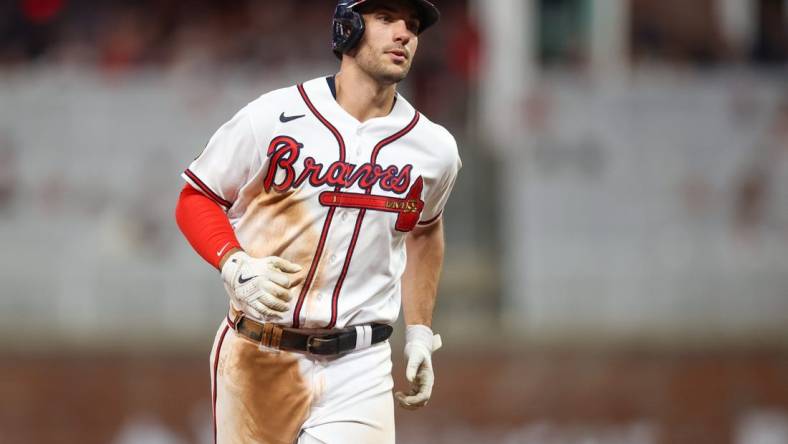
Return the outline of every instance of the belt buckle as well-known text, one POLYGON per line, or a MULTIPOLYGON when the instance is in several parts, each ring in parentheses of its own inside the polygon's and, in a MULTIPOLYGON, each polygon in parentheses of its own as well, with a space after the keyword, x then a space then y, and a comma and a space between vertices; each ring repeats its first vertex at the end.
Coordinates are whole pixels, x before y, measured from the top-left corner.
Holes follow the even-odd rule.
POLYGON ((320 354, 318 353, 314 352, 313 347, 315 348, 319 346, 319 343, 313 345, 313 341, 318 342, 316 341, 321 341, 322 339, 313 335, 309 335, 307 338, 306 343, 306 352, 316 354, 320 354))
POLYGON ((338 354, 338 345, 336 346, 337 350, 333 351, 320 351, 323 346, 330 343, 336 339, 332 338, 327 339, 312 335, 307 336, 306 348, 306 352, 318 355, 323 355, 338 354))

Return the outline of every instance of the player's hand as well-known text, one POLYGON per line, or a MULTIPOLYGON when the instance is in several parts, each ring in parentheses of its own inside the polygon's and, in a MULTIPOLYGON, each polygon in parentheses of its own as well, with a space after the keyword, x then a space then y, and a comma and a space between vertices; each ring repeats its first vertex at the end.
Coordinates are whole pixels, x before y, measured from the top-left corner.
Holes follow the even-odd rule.
POLYGON ((238 251, 227 258, 221 270, 221 276, 233 306, 247 315, 258 320, 278 320, 282 318, 282 313, 287 311, 292 298, 291 289, 296 286, 302 281, 304 277, 295 275, 302 270, 301 266, 278 257, 272 256, 261 258, 255 258, 242 251, 238 251))
POLYGON ((395 397, 401 407, 412 410, 425 406, 430 398, 434 382, 434 375, 431 358, 431 354, 441 347, 441 340, 439 335, 434 335, 431 329, 424 325, 408 325, 406 332, 405 356, 407 361, 406 377, 410 384, 410 388, 407 393, 396 392, 395 397))

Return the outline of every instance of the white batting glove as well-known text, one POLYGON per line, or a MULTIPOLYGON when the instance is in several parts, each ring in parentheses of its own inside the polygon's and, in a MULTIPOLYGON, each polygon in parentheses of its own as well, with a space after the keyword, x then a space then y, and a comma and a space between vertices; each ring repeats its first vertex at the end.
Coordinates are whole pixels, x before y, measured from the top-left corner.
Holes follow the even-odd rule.
POLYGON ((406 336, 405 356, 407 360, 406 375, 407 380, 412 384, 407 393, 396 392, 395 397, 401 407, 412 410, 425 406, 430 398, 434 382, 434 375, 431 358, 431 353, 437 350, 442 346, 440 335, 434 335, 431 329, 424 325, 407 325, 406 336))
POLYGON ((278 257, 273 256, 261 258, 254 258, 241 250, 231 255, 225 262, 221 270, 221 275, 232 305, 238 310, 253 318, 264 321, 277 320, 282 319, 282 314, 288 310, 292 295, 290 289, 302 282, 302 277, 292 276, 302 270, 301 266, 278 257))

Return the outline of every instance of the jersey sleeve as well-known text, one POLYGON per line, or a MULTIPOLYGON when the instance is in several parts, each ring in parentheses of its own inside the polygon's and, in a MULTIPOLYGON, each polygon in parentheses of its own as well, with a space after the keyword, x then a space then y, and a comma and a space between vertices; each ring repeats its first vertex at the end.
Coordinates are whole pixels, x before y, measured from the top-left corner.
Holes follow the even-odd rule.
POLYGON ((425 203, 418 225, 421 226, 428 226, 433 224, 439 220, 456 181, 458 173, 462 166, 462 163, 457 153, 456 143, 452 137, 452 148, 451 155, 445 165, 441 174, 434 187, 428 191, 427 195, 424 201, 425 203))
POLYGON ((259 168, 260 158, 260 151, 252 124, 248 105, 240 111, 213 134, 204 150, 190 165, 182 174, 182 178, 193 187, 204 194, 227 211, 233 204, 238 196, 240 189, 247 184, 256 168, 259 168))

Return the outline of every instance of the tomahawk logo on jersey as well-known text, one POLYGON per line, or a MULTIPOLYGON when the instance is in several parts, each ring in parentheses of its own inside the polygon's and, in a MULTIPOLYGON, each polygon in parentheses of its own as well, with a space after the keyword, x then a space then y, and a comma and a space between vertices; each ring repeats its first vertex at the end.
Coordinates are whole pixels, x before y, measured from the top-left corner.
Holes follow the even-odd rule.
POLYGON ((439 219, 461 166, 456 144, 449 132, 420 114, 399 94, 389 115, 360 123, 336 102, 332 78, 317 78, 303 84, 270 92, 247 105, 213 135, 204 152, 183 172, 184 179, 225 209, 242 247, 254 257, 280 256, 309 270, 281 324, 299 327, 339 327, 375 322, 394 323, 400 308, 400 279, 406 264, 405 237, 416 225, 427 226, 439 219))

